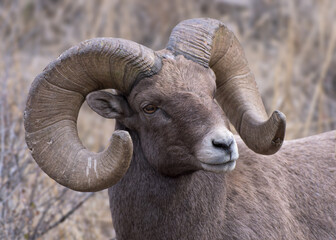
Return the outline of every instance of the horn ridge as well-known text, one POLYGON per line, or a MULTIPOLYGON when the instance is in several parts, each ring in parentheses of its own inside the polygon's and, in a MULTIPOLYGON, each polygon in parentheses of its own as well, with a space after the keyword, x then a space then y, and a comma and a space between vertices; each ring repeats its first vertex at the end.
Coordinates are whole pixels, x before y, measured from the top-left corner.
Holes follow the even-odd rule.
POLYGON ((127 131, 115 131, 112 136, 110 144, 105 151, 98 153, 88 151, 82 144, 78 136, 77 127, 77 119, 80 108, 85 99, 86 95, 93 91, 109 88, 113 88, 127 94, 135 80, 155 74, 160 70, 162 65, 161 60, 155 52, 150 49, 128 40, 111 38, 97 38, 85 41, 67 50, 45 68, 42 73, 37 76, 33 82, 28 96, 24 116, 24 124, 26 132, 26 141, 34 159, 47 174, 59 183, 74 190, 81 191, 98 191, 114 185, 126 172, 132 158, 133 148, 132 139, 127 131))
POLYGON ((174 55, 181 55, 205 67, 210 67, 215 72, 216 78, 217 90, 216 99, 243 140, 249 148, 258 153, 263 154, 272 154, 279 150, 284 139, 285 133, 285 115, 278 111, 274 112, 270 118, 268 118, 253 75, 250 70, 243 49, 238 40, 230 30, 221 22, 217 20, 208 18, 201 18, 182 21, 173 29, 166 48, 174 55), (276 140, 277 144, 273 144, 276 140))

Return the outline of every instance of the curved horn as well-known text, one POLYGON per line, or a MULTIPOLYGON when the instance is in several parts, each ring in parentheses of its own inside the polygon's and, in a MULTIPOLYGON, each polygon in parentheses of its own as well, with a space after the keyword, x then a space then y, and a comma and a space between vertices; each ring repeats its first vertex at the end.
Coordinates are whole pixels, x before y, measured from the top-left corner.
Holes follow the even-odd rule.
POLYGON ((232 32, 220 21, 212 19, 191 19, 179 23, 172 31, 167 47, 174 55, 183 55, 187 58, 204 66, 212 68, 216 75, 217 91, 216 98, 230 120, 248 147, 254 151, 261 154, 273 154, 279 150, 284 139, 286 122, 284 114, 278 111, 273 112, 269 120, 255 82, 254 76, 249 68, 242 48, 239 42, 232 32))
POLYGON ((127 95, 135 82, 144 77, 148 77, 158 72, 161 68, 161 60, 152 50, 133 42, 121 39, 105 38, 99 38, 82 42, 66 51, 56 60, 48 65, 41 74, 36 77, 30 89, 25 112, 24 123, 26 131, 26 142, 34 158, 41 168, 52 178, 62 185, 77 191, 98 191, 113 185, 122 177, 129 167, 133 151, 133 143, 127 131, 114 131, 109 147, 101 153, 94 153, 87 150, 82 144, 78 136, 76 124, 79 110, 87 94, 93 91, 109 88, 118 89, 127 95))

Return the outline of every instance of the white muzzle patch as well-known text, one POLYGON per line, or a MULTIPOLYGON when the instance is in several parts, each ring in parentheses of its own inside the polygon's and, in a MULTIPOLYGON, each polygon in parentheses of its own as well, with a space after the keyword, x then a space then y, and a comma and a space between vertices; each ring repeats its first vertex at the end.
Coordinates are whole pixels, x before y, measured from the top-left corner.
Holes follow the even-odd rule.
POLYGON ((215 128, 207 134, 201 143, 196 154, 198 159, 201 163, 203 169, 208 171, 217 172, 223 172, 232 171, 236 165, 236 161, 239 157, 237 145, 233 135, 226 127, 221 126, 215 128))

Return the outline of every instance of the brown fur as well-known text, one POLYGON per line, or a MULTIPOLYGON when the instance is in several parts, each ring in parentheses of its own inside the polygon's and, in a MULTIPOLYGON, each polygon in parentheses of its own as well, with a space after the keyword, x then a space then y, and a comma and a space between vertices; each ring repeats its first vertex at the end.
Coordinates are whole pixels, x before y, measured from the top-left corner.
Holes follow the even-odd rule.
POLYGON ((336 137, 336 131, 307 138, 291 141, 287 141, 279 152, 272 156, 265 156, 257 155, 247 148, 239 141, 240 158, 237 163, 236 169, 227 175, 227 182, 226 227, 232 238, 243 239, 336 239, 336 159, 335 155, 336 137))
POLYGON ((134 146, 133 159, 127 172, 117 184, 109 189, 111 212, 118 239, 213 239, 336 239, 336 184, 335 131, 303 139, 285 142, 283 147, 277 154, 270 156, 258 155, 247 148, 240 138, 236 136, 240 156, 235 170, 229 173, 215 173, 202 170, 195 155, 199 143, 210 129, 219 124, 228 125, 225 115, 213 98, 215 87, 212 71, 179 56, 176 60, 164 60, 161 72, 153 77, 141 80, 126 98, 117 98, 112 96, 105 101, 111 101, 111 111, 116 111, 117 129, 129 130, 134 146), (142 110, 143 103, 153 103, 160 109, 152 115, 145 115, 142 110))
MULTIPOLYGON (((135 155, 129 170, 120 182, 109 190, 111 210, 118 239, 259 239, 336 239, 336 162, 335 153, 336 131, 308 138, 286 142, 282 150, 274 156, 260 156, 249 150, 237 135, 240 155, 236 168, 233 172, 219 174, 202 171, 198 171, 175 178, 166 177, 153 170, 143 158, 138 144, 135 149, 139 150, 135 155), (318 150, 320 144, 324 146, 323 152, 318 150)), ((132 140, 137 140, 132 134, 132 140)))

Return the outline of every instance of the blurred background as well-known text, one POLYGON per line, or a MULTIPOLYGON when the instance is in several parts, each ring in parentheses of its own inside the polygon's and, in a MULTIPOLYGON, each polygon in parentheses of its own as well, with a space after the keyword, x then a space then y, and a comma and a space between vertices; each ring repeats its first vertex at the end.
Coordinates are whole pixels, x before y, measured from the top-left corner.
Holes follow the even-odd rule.
MULTIPOLYGON (((61 187, 41 172, 31 157, 25 144, 22 116, 29 87, 34 78, 52 60, 69 47, 86 39, 98 37, 116 37, 132 40, 156 50, 164 48, 173 27, 181 20, 198 17, 209 17, 221 20, 233 30, 243 46, 251 68, 254 73, 268 113, 277 108, 287 115, 287 139, 298 138, 322 132, 336 128, 336 1, 332 0, 176 0, 165 1, 145 0, 98 0, 94 1, 82 0, 0 0, 0 239, 113 239, 115 235, 109 210, 107 191, 96 193, 77 193, 61 187)), ((80 112, 78 126, 81 139, 90 150, 97 151, 104 149, 114 129, 114 121, 104 119, 92 112, 84 104, 80 112)))

